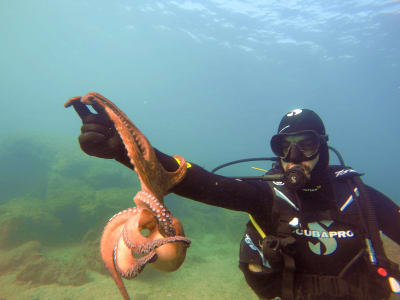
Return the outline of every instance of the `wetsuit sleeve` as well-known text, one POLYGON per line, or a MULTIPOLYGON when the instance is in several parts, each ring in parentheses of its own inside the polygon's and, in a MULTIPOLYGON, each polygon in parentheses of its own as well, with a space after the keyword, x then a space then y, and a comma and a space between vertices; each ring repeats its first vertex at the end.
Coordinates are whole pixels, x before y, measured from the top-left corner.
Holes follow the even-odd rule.
MULTIPOLYGON (((187 168, 187 173, 184 179, 170 191, 184 197, 207 204, 233 210, 242 211, 255 215, 262 214, 268 216, 272 206, 272 192, 268 184, 262 181, 243 181, 238 179, 226 177, 214 174, 195 164, 190 161, 191 167, 187 168)), ((173 157, 167 155, 155 149, 158 160, 167 171, 173 171, 178 168, 178 164, 173 157)))
POLYGON ((373 204, 375 208, 376 213, 379 226, 383 233, 398 244, 400 245, 400 230, 399 232, 400 224, 400 207, 389 198, 383 194, 373 188, 369 186, 366 186, 367 191, 373 204))

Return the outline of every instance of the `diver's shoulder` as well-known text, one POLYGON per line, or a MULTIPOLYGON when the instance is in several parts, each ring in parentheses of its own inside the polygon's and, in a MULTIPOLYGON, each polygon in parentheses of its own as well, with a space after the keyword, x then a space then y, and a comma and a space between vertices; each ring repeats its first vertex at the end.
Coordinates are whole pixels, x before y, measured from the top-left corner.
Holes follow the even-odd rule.
POLYGON ((349 166, 337 165, 329 165, 328 168, 328 173, 332 176, 337 179, 346 179, 355 176, 361 176, 362 174, 358 172, 349 166))

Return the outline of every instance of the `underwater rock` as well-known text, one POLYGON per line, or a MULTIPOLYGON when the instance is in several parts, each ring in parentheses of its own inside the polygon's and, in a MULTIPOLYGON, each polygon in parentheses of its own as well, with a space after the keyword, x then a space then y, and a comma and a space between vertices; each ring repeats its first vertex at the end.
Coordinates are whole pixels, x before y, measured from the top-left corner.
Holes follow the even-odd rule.
POLYGON ((32 240, 37 240, 45 245, 58 245, 63 243, 80 242, 85 233, 92 227, 97 226, 102 229, 109 218, 117 211, 129 205, 131 201, 127 195, 126 191, 111 190, 109 189, 102 193, 93 191, 91 197, 80 199, 78 193, 73 197, 67 197, 60 193, 58 199, 44 200, 27 196, 15 198, 7 203, 0 204, 0 249, 7 249, 16 247, 32 240), (121 198, 126 200, 116 204, 113 201, 121 198))
POLYGON ((85 235, 82 240, 82 258, 87 269, 108 276, 109 274, 103 263, 100 253, 99 249, 101 234, 105 224, 100 224, 91 228, 85 235))
POLYGON ((101 234, 100 233, 98 241, 94 241, 86 242, 83 246, 84 251, 83 252, 82 258, 85 264, 86 268, 92 271, 108 276, 109 274, 106 268, 105 267, 101 257, 99 249, 100 239, 101 234))
POLYGON ((82 186, 82 184, 96 190, 111 188, 140 188, 139 182, 138 180, 132 171, 118 164, 112 160, 101 160, 91 157, 84 157, 79 150, 75 148, 68 151, 58 153, 51 167, 49 182, 50 183, 54 177, 59 177, 68 184, 72 180, 79 181, 82 186))
POLYGON ((4 249, 16 247, 29 241, 33 240, 37 240, 41 242, 55 239, 59 239, 61 228, 61 224, 58 219, 47 211, 44 203, 39 199, 28 197, 15 199, 0 206, 0 248, 4 249))
POLYGON ((16 280, 23 282, 30 283, 28 284, 43 285, 56 283, 58 278, 60 274, 60 270, 53 264, 44 257, 39 257, 41 258, 31 261, 30 261, 23 265, 23 268, 17 273, 16 280))
POLYGON ((59 197, 46 201, 28 196, 16 198, 6 203, 0 205, 0 249, 6 249, 16 247, 31 240, 37 240, 46 245, 58 245, 63 243, 80 242, 83 237, 91 228, 95 227, 99 229, 98 236, 100 236, 102 230, 108 219, 118 211, 128 207, 133 204, 130 195, 126 190, 114 189, 107 189, 101 192, 92 191, 91 197, 83 197, 79 200, 79 193, 75 193, 73 197, 68 197, 73 193, 65 195, 59 193, 59 197))
POLYGON ((1 251, 0 260, 0 275, 3 275, 7 273, 12 272, 16 270, 20 267, 32 261, 38 260, 42 258, 43 256, 40 251, 41 246, 38 241, 31 241, 9 251, 1 251))
POLYGON ((77 286, 82 285, 90 281, 84 264, 80 255, 75 256, 72 260, 67 262, 55 259, 50 259, 45 256, 41 249, 41 244, 37 241, 30 241, 18 247, 8 250, 9 251, 2 250, 0 254, 0 276, 12 272, 16 272, 16 281, 26 283, 37 285, 46 285, 50 284, 69 285, 77 286))
MULTIPOLYGON (((101 229, 98 235, 100 236, 105 223, 121 207, 125 207, 130 204, 129 197, 125 202, 125 206, 119 205, 112 203, 104 203, 106 202, 98 199, 101 193, 93 192, 92 197, 87 200, 78 202, 71 200, 70 202, 66 201, 59 201, 55 200, 49 209, 50 213, 56 217, 60 221, 62 230, 62 237, 64 242, 80 242, 84 235, 94 227, 101 229)), ((110 200, 114 199, 115 195, 120 195, 117 191, 116 193, 110 195, 110 200)), ((108 191, 102 193, 106 195, 108 191)))
POLYGON ((81 254, 74 257, 71 261, 67 262, 58 262, 56 266, 62 270, 59 275, 57 279, 57 283, 61 285, 66 285, 79 286, 87 283, 91 281, 88 275, 86 266, 82 260, 81 254))
POLYGON ((90 281, 85 268, 75 260, 72 262, 67 263, 56 260, 51 260, 42 256, 38 259, 25 263, 16 276, 16 280, 18 281, 36 285, 45 285, 52 284, 67 285, 80 286, 90 281))

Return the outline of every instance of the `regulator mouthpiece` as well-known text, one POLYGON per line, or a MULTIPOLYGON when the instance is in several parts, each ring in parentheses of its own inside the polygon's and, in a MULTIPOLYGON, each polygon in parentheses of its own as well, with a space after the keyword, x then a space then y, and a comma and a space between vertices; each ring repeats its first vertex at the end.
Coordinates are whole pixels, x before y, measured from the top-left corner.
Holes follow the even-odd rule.
POLYGON ((303 168, 299 166, 296 166, 289 169, 285 172, 284 177, 285 184, 289 189, 294 190, 298 190, 304 187, 307 181, 307 177, 303 168))

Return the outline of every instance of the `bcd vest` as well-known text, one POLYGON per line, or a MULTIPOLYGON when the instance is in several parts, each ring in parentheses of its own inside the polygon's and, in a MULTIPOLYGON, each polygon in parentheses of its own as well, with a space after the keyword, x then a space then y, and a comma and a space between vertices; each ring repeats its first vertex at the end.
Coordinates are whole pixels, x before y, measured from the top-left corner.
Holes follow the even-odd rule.
POLYGON ((333 190, 333 199, 324 199, 320 201, 329 201, 336 206, 328 209, 315 210, 302 207, 301 201, 307 201, 304 197, 317 191, 310 190, 302 192, 302 200, 298 199, 294 193, 288 190, 282 182, 270 182, 269 184, 274 196, 273 200, 271 216, 268 220, 250 216, 250 221, 240 247, 240 262, 262 266, 263 273, 268 277, 265 284, 271 283, 271 297, 281 297, 285 299, 292 299, 294 289, 300 289, 316 296, 326 294, 341 296, 358 294, 362 297, 361 293, 364 285, 368 285, 368 281, 365 257, 366 256, 364 239, 365 235, 355 197, 358 193, 357 187, 348 185, 347 178, 356 174, 353 170, 341 167, 329 166, 329 180, 333 190))

